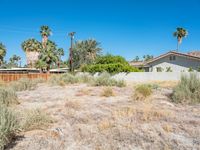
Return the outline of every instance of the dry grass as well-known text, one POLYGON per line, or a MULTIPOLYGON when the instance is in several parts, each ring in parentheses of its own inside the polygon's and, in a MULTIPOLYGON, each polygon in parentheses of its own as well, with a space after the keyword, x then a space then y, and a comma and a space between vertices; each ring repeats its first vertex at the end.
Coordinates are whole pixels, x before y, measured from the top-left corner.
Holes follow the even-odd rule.
POLYGON ((150 97, 153 91, 152 90, 152 86, 148 84, 139 84, 141 85, 137 85, 135 89, 133 94, 132 95, 132 99, 138 101, 148 100, 146 99, 149 97, 150 97))
POLYGON ((76 94, 76 96, 83 96, 90 95, 90 94, 92 91, 92 89, 80 89, 76 94))
POLYGON ((70 100, 67 100, 64 105, 66 107, 64 108, 70 109, 79 110, 81 107, 81 105, 79 101, 73 100, 74 101, 70 100))
POLYGON ((97 126, 99 127, 97 128, 101 131, 105 130, 110 129, 113 127, 114 127, 114 123, 109 119, 104 119, 100 121, 97 126))
POLYGON ((115 94, 112 88, 110 87, 107 87, 103 88, 103 90, 101 94, 101 96, 108 97, 115 96, 115 94))
POLYGON ((173 130, 172 126, 168 124, 164 124, 162 127, 167 133, 172 132, 173 132, 173 130))
POLYGON ((50 125, 52 122, 53 124, 53 119, 48 115, 44 112, 38 109, 34 110, 28 110, 24 112, 23 111, 24 119, 21 124, 23 130, 26 131, 34 130, 39 129, 44 129, 50 125))

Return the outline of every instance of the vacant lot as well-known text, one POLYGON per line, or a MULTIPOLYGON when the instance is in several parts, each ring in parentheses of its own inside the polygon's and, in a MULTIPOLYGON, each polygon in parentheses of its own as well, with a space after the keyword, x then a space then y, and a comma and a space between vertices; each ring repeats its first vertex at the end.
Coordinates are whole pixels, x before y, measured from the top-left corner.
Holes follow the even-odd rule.
POLYGON ((169 97, 172 91, 171 87, 167 86, 155 88, 152 95, 145 100, 135 100, 134 96, 134 86, 130 84, 128 86, 120 88, 121 87, 99 87, 89 86, 85 84, 77 84, 62 86, 51 86, 45 83, 39 84, 36 90, 17 92, 19 105, 14 106, 15 111, 20 112, 37 109, 49 116, 52 121, 48 123, 48 126, 34 126, 25 132, 21 132, 6 149, 19 150, 49 150, 78 149, 82 150, 91 149, 101 150, 132 149, 150 149, 154 150, 161 149, 167 150, 174 149, 200 149, 200 105, 184 105, 172 103, 169 97))

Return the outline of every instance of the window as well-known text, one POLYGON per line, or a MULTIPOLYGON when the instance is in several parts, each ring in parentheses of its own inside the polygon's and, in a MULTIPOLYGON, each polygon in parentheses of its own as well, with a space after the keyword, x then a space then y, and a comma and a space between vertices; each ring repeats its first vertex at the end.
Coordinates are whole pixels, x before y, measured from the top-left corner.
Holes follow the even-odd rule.
POLYGON ((162 67, 156 67, 157 72, 162 72, 163 71, 162 67))
POLYGON ((171 56, 170 55, 169 60, 172 61, 176 60, 176 56, 171 56))

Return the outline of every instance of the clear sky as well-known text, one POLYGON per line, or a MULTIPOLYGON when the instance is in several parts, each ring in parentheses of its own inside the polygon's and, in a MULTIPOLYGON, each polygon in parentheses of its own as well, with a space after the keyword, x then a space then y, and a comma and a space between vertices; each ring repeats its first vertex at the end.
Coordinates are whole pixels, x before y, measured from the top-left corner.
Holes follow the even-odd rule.
POLYGON ((53 35, 49 38, 56 42, 58 46, 64 48, 66 53, 65 58, 67 58, 69 45, 70 42, 67 33, 71 31, 76 31, 75 39, 78 40, 93 38, 100 42, 104 53, 110 53, 116 55, 122 55, 128 60, 132 60, 137 55, 141 57, 146 54, 150 54, 156 56, 170 50, 176 49, 176 40, 172 35, 172 34, 178 26, 186 28, 189 32, 189 36, 183 40, 180 51, 183 52, 200 49, 200 0, 0 0, 0 42, 4 43, 8 49, 6 59, 15 54, 22 56, 24 63, 25 61, 25 55, 21 48, 21 43, 25 40, 33 37, 40 40, 39 29, 41 25, 48 25, 53 31, 53 35))

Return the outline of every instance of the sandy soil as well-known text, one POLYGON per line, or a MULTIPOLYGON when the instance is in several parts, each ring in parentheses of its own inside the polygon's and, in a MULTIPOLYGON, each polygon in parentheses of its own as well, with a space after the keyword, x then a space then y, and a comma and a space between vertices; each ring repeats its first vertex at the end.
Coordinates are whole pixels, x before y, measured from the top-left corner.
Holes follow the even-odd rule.
POLYGON ((129 86, 123 88, 113 87, 114 96, 108 97, 101 96, 105 87, 91 87, 84 84, 70 85, 64 87, 56 86, 50 86, 42 83, 38 88, 32 91, 28 91, 18 92, 18 96, 20 100, 21 104, 15 107, 19 110, 39 108, 53 118, 56 121, 47 128, 43 130, 35 130, 23 133, 21 133, 9 147, 8 149, 17 150, 79 150, 116 150, 120 149, 127 150, 140 150, 144 149, 153 150, 158 150, 162 149, 167 150, 174 149, 178 149, 182 150, 187 149, 200 150, 200 105, 188 106, 178 105, 170 102, 168 96, 172 90, 163 88, 155 90, 153 94, 148 101, 134 101, 132 97, 133 93, 133 88, 129 86))

